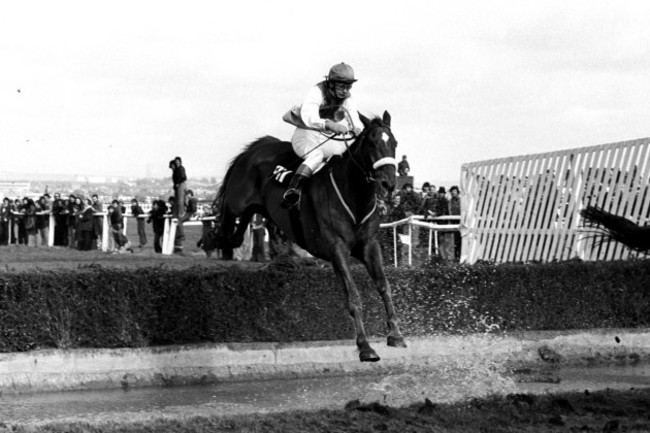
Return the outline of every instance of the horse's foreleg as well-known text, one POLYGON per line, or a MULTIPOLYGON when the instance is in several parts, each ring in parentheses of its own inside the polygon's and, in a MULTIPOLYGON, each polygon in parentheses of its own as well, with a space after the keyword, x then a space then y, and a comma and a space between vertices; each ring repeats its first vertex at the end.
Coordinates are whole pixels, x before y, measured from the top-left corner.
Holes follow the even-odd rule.
POLYGON ((388 346, 399 347, 407 347, 404 339, 399 329, 398 320, 393 304, 391 290, 383 269, 381 251, 379 243, 375 240, 367 243, 364 247, 361 258, 364 263, 373 282, 383 301, 387 317, 388 333, 387 342, 388 346))
POLYGON ((356 334, 356 344, 360 351, 359 355, 361 362, 375 362, 381 359, 369 345, 362 320, 362 304, 360 295, 351 275, 349 265, 349 257, 345 247, 340 245, 335 248, 332 261, 335 272, 344 289, 348 306, 349 312, 354 322, 356 334))

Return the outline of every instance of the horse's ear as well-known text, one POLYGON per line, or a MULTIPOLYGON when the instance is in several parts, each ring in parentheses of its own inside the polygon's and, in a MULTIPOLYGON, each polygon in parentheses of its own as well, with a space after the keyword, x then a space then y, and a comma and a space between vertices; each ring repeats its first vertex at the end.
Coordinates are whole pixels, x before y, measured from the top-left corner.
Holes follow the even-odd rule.
POLYGON ((371 122, 367 117, 362 114, 363 113, 358 112, 359 117, 362 122, 364 126, 364 128, 368 128, 371 122))
POLYGON ((385 111, 383 114, 383 122, 388 126, 392 125, 391 124, 391 115, 387 112, 389 111, 385 111))

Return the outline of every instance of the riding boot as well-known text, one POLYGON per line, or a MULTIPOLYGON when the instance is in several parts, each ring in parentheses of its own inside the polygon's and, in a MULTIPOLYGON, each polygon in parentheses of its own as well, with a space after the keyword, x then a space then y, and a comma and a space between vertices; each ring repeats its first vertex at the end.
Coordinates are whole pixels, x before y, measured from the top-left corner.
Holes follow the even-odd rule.
POLYGON ((290 207, 292 207, 298 204, 300 200, 302 184, 307 177, 303 175, 295 173, 292 178, 288 188, 283 197, 283 205, 290 207))

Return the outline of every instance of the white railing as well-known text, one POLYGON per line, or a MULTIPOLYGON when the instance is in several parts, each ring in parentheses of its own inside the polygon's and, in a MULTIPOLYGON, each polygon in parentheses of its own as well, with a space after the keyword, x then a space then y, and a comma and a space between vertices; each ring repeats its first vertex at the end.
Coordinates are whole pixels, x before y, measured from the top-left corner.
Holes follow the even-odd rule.
MULTIPOLYGON (((393 249, 393 265, 398 266, 397 247, 398 235, 402 244, 408 246, 408 264, 413 265, 413 227, 418 227, 422 230, 429 230, 427 252, 429 257, 437 253, 439 249, 439 232, 458 232, 460 216, 445 216, 427 219, 417 214, 404 219, 388 223, 382 223, 379 228, 383 230, 392 229, 393 249), (408 235, 397 234, 400 226, 408 226, 408 235)), ((173 252, 178 220, 171 215, 165 215, 165 222, 162 243, 162 254, 170 256, 173 252)), ((113 238, 110 234, 110 229, 107 212, 94 213, 94 218, 102 218, 102 237, 101 250, 105 252, 112 249, 113 238)), ((49 215, 48 247, 54 246, 54 234, 55 222, 54 215, 49 212, 43 212, 36 215, 49 215)), ((215 217, 211 216, 183 222, 183 226, 202 226, 204 221, 215 221, 215 217)), ((128 220, 135 217, 125 214, 123 232, 126 236, 128 220)), ((11 232, 13 225, 10 221, 8 239, 11 243, 11 232)), ((141 215, 137 218, 148 218, 148 215, 141 215)))
POLYGON ((397 238, 400 236, 401 243, 408 246, 408 265, 412 267, 413 259, 413 227, 418 227, 429 231, 427 252, 429 257, 439 251, 439 232, 458 232, 460 216, 444 216, 432 218, 425 220, 423 216, 415 215, 404 219, 388 223, 381 223, 380 229, 392 229, 393 233, 393 263, 396 268, 398 266, 397 247, 397 238), (408 225, 408 235, 399 235, 397 227, 408 225), (455 224, 447 224, 455 221, 455 224), (439 224, 443 222, 447 223, 445 224, 439 224))
MULTIPOLYGON (((165 215, 165 225, 162 244, 162 254, 167 255, 172 255, 174 248, 174 241, 178 223, 178 219, 173 217, 170 215, 165 215)), ((217 218, 213 216, 199 218, 183 222, 183 226, 202 226, 204 221, 213 221, 217 218)))
MULTIPOLYGON (((394 266, 398 266, 397 247, 397 237, 402 236, 402 244, 408 245, 408 263, 410 267, 413 262, 413 227, 416 226, 429 231, 427 252, 429 257, 439 250, 439 232, 458 232, 460 216, 445 216, 433 218, 424 221, 424 217, 420 216, 412 216, 401 220, 388 223, 381 223, 380 229, 392 229, 393 235, 393 262, 394 266), (398 235, 398 227, 408 225, 408 235, 398 235)), ((168 255, 173 254, 174 242, 178 220, 168 215, 165 222, 165 229, 163 237, 163 254, 168 255)), ((206 217, 197 220, 184 222, 183 226, 193 226, 202 225, 202 221, 212 221, 216 219, 215 217, 206 217)))
MULTIPOLYGON (((111 248, 113 236, 109 236, 110 231, 108 221, 108 212, 95 212, 93 216, 95 218, 102 218, 102 237, 101 250, 105 252, 111 248)), ((48 215, 49 220, 48 229, 48 235, 47 246, 50 247, 54 246, 55 226, 56 228, 55 215, 50 211, 45 212, 38 212, 35 214, 39 216, 48 215)), ((11 244, 12 237, 18 242, 18 234, 14 232, 14 223, 10 220, 8 224, 8 244, 11 244)), ((130 215, 125 215, 123 232, 126 236, 127 223, 128 219, 133 217, 130 215)), ((138 218, 146 218, 148 215, 142 215, 138 218)))

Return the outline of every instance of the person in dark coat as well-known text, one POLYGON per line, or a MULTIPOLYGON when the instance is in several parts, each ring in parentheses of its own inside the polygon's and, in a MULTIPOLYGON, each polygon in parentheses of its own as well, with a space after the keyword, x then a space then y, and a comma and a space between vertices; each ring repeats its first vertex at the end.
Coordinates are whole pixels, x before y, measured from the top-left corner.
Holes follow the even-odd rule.
POLYGON ((110 225, 116 248, 115 253, 123 253, 128 251, 134 253, 130 243, 123 232, 124 224, 123 220, 124 218, 122 211, 122 207, 118 200, 113 200, 109 217, 110 225))
POLYGON ((168 210, 165 200, 155 200, 152 204, 152 208, 146 221, 147 223, 152 224, 154 235, 154 249, 155 253, 162 253, 162 240, 164 235, 165 223, 165 216, 168 210))
POLYGON ((78 222, 77 226, 78 238, 78 249, 82 251, 89 251, 93 249, 94 227, 94 210, 92 206, 92 200, 89 198, 85 198, 82 202, 84 207, 78 211, 78 222))
POLYGON ((145 229, 145 224, 144 211, 136 198, 133 198, 131 202, 131 213, 137 224, 137 231, 139 239, 139 249, 143 248, 147 244, 147 239, 145 229))

